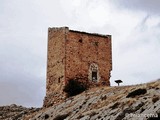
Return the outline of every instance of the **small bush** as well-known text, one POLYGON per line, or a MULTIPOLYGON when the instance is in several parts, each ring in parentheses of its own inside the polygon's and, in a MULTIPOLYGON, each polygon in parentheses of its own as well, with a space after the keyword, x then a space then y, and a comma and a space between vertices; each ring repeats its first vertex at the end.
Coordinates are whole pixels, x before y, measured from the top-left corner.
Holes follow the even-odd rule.
POLYGON ((47 114, 45 114, 44 118, 47 119, 49 118, 49 115, 47 114))
POLYGON ((158 101, 160 99, 159 96, 154 96, 152 99, 153 104, 154 103, 158 101))
POLYGON ((102 101, 107 99, 107 96, 105 95, 100 97, 102 98, 101 99, 102 101))
POLYGON ((79 119, 80 119, 84 117, 85 116, 81 114, 76 118, 79 119))
POLYGON ((132 98, 138 95, 141 95, 146 93, 148 91, 145 89, 138 89, 136 90, 131 92, 125 97, 127 98, 132 97, 132 98))
POLYGON ((109 107, 113 109, 118 108, 118 106, 121 104, 118 102, 116 102, 113 106, 109 107))
POLYGON ((53 120, 63 120, 69 116, 69 114, 63 114, 65 115, 60 115, 56 116, 53 120))
POLYGON ((67 93, 67 97, 69 97, 77 95, 81 93, 86 90, 87 90, 88 86, 86 82, 85 82, 81 79, 79 78, 75 78, 77 79, 72 79, 68 81, 68 82, 64 88, 63 91, 67 93))
POLYGON ((90 115, 90 117, 91 117, 97 114, 95 111, 92 111, 90 115))

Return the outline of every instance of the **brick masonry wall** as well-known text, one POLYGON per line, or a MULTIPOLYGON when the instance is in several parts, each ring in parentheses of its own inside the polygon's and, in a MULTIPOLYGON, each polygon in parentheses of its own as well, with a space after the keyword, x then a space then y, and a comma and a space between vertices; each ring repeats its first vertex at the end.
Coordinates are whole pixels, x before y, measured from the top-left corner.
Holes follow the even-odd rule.
POLYGON ((110 85, 109 79, 110 77, 110 72, 112 69, 112 63, 111 44, 111 37, 110 35, 106 36, 101 36, 88 34, 74 31, 70 31, 67 35, 66 40, 66 46, 65 50, 66 52, 66 56, 65 71, 66 81, 77 76, 83 75, 81 76, 86 77, 91 81, 93 81, 91 79, 90 70, 89 72, 90 65, 95 63, 98 67, 99 78, 99 82, 100 84, 104 84, 108 86, 110 85))
POLYGON ((65 60, 65 34, 66 30, 65 28, 59 29, 54 28, 56 29, 49 28, 48 31, 48 53, 47 70, 47 79, 46 90, 46 94, 48 94, 53 93, 53 92, 58 90, 59 91, 63 85, 64 84, 64 80, 65 74, 64 76, 65 64, 64 66, 65 60))
POLYGON ((63 28, 49 28, 48 31, 48 50, 47 71, 46 96, 44 100, 44 106, 47 107, 57 103, 64 100, 65 99, 65 95, 63 91, 63 87, 67 84, 67 81, 73 78, 81 76, 83 78, 87 78, 90 85, 91 86, 103 85, 110 86, 110 73, 112 69, 112 55, 111 40, 111 36, 109 35, 103 35, 93 34, 82 32, 70 30, 66 27, 61 27, 63 28), (97 82, 92 82, 92 72, 95 68, 97 71, 97 82))

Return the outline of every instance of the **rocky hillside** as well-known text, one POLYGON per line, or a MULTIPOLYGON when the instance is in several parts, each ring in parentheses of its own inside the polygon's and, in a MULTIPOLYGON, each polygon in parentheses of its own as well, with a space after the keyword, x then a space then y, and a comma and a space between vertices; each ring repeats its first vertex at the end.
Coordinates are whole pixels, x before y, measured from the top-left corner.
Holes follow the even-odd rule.
POLYGON ((33 117, 31 120, 64 120, 62 119, 71 120, 122 120, 122 119, 126 120, 130 120, 151 119, 158 119, 160 120, 160 80, 158 80, 158 81, 146 84, 137 85, 133 86, 109 87, 94 88, 88 91, 86 91, 74 97, 71 97, 67 99, 63 102, 59 104, 53 106, 49 108, 44 109, 33 117))
POLYGON ((18 108, 16 105, 12 105, 7 107, 0 107, 0 120, 6 119, 7 120, 65 120, 119 120, 157 120, 155 119, 160 120, 160 80, 157 80, 157 81, 150 83, 138 85, 133 86, 107 87, 94 88, 84 92, 76 96, 68 98, 66 100, 51 107, 38 109, 30 108, 26 108, 19 106, 18 108))
POLYGON ((31 114, 35 113, 41 109, 37 108, 26 108, 22 106, 18 106, 18 105, 13 104, 11 105, 5 106, 1 106, 0 109, 0 120, 23 120, 25 115, 29 115, 28 116, 31 114))

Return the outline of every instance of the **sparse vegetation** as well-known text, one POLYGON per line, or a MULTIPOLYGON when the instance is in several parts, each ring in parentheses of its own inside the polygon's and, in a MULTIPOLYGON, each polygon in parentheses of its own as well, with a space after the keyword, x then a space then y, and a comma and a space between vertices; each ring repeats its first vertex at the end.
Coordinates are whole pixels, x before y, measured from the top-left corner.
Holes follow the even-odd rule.
POLYGON ((123 104, 128 104, 130 106, 137 101, 134 100, 136 99, 129 99, 126 101, 127 102, 123 104))
POLYGON ((85 116, 81 114, 76 118, 78 119, 80 119, 85 116))
POLYGON ((115 104, 110 107, 110 108, 114 109, 118 107, 120 104, 121 103, 117 102, 115 104))
POLYGON ((144 94, 148 91, 145 89, 138 89, 136 90, 135 90, 129 93, 126 97, 127 98, 131 97, 134 98, 135 96, 144 94))
POLYGON ((100 97, 102 98, 101 99, 102 101, 107 99, 107 96, 105 95, 100 97))
POLYGON ((87 90, 88 86, 86 82, 81 78, 73 78, 75 79, 70 79, 64 88, 63 91, 67 93, 67 97, 69 97, 77 95, 81 93, 86 90, 87 90))
POLYGON ((45 114, 44 118, 47 119, 49 118, 49 115, 47 114, 45 114))
POLYGON ((90 115, 90 117, 91 117, 97 114, 95 111, 92 111, 90 115))
MULTIPOLYGON (((159 108, 160 110, 159 101, 160 103, 159 89, 157 90, 158 87, 149 88, 149 86, 145 87, 143 84, 142 86, 120 87, 110 87, 94 88, 90 90, 88 90, 80 95, 74 97, 68 98, 60 103, 56 104, 54 104, 54 106, 46 108, 39 109, 31 108, 27 108, 20 106, 15 105, 5 106, 1 106, 0 109, 0 119, 6 119, 21 120, 19 119, 28 120, 62 120, 66 119, 70 120, 89 119, 109 120, 113 119, 118 120, 127 119, 125 120, 134 119, 134 114, 136 115, 144 114, 148 112, 146 111, 153 111, 151 116, 150 117, 146 117, 146 119, 151 120, 160 120, 160 115, 159 108), (132 91, 128 93, 129 98, 126 98, 127 95, 126 88, 130 91, 132 91), (138 89, 141 88, 140 90, 138 89)), ((83 79, 73 79, 79 82, 78 85, 86 85, 83 79)), ((152 83, 156 86, 158 84, 152 83)), ((71 86, 71 90, 73 90, 72 88, 71 86)), ((151 83, 150 86, 152 85, 151 83)))
POLYGON ((69 116, 69 114, 62 114, 64 115, 59 115, 54 118, 53 120, 63 120, 69 116))
POLYGON ((154 96, 152 99, 153 104, 154 103, 158 101, 160 99, 159 96, 154 96))
POLYGON ((139 104, 135 107, 136 108, 130 107, 125 109, 119 114, 115 120, 121 120, 125 117, 126 113, 133 113, 141 108, 144 104, 143 102, 139 104))

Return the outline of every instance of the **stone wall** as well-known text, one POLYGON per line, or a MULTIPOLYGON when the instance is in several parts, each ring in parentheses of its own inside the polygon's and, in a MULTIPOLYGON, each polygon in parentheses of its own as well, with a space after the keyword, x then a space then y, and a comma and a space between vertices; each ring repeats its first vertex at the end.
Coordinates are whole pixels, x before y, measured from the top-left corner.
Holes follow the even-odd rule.
POLYGON ((98 68, 97 69, 98 78, 98 82, 106 85, 109 86, 110 84, 109 80, 110 76, 110 72, 112 68, 112 63, 111 44, 111 36, 109 35, 105 36, 101 36, 96 34, 89 34, 81 32, 74 31, 70 30, 66 38, 66 46, 65 50, 66 52, 66 56, 65 71, 66 81, 76 76, 80 76, 81 74, 83 77, 87 77, 92 83, 91 74, 91 72, 89 68, 90 68, 92 64, 93 68, 95 63, 96 64, 98 68))
POLYGON ((64 84, 65 70, 65 64, 64 66, 65 60, 65 34, 67 29, 65 28, 57 29, 59 28, 49 28, 48 31, 48 52, 47 69, 47 79, 46 90, 46 94, 48 94, 53 93, 53 92, 58 90, 58 92, 60 88, 61 90, 64 84))
POLYGON ((59 102, 65 99, 63 89, 68 80, 76 78, 76 77, 87 78, 89 83, 90 87, 102 85, 110 86, 110 73, 112 69, 112 55, 111 40, 111 36, 109 35, 104 35, 94 34, 76 31, 70 30, 66 27, 61 27, 63 28, 49 28, 48 31, 48 51, 47 72, 47 73, 46 96, 44 102, 44 106, 49 106, 59 102), (93 80, 93 72, 95 72, 96 76, 95 75, 95 80, 93 80))

